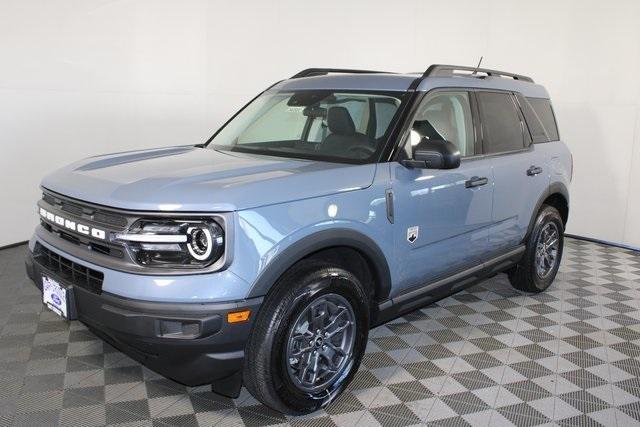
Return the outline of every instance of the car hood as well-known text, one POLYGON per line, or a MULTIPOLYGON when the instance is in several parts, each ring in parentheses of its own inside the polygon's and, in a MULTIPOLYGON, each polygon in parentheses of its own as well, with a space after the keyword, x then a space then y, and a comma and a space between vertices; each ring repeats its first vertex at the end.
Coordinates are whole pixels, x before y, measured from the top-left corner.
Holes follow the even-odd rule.
POLYGON ((255 155, 190 147, 174 147, 121 153, 89 158, 72 164, 45 177, 42 182, 42 187, 66 196, 101 205, 129 210, 193 212, 212 211, 230 211, 326 195, 365 188, 372 184, 376 165, 353 165, 255 155))

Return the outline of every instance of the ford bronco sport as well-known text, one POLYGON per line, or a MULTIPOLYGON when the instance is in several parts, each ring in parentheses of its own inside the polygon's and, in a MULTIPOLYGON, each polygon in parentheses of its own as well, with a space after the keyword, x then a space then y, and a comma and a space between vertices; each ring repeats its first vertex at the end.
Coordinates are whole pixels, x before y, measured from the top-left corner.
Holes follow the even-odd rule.
POLYGON ((229 396, 238 395, 242 383, 261 402, 284 413, 307 413, 327 405, 346 388, 358 369, 370 328, 504 271, 515 288, 527 292, 541 292, 553 282, 563 253, 563 232, 568 218, 572 157, 560 137, 547 91, 526 76, 480 68, 434 65, 421 74, 399 74, 359 70, 309 69, 274 85, 250 101, 204 144, 128 152, 88 158, 53 173, 42 180, 43 197, 38 203, 40 222, 28 246, 27 273, 42 291, 44 304, 66 319, 79 319, 99 336, 157 372, 188 386, 211 384, 214 391, 229 396))

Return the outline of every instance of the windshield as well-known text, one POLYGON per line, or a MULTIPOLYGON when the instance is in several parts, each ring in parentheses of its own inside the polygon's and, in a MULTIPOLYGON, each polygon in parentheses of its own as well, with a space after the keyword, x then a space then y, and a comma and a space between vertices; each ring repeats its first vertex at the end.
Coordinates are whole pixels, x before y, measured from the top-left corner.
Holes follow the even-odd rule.
POLYGON ((250 103, 221 130, 214 136, 208 147, 221 150, 240 151, 278 156, 353 163, 375 162, 384 146, 401 103, 403 94, 395 92, 364 93, 357 91, 306 90, 294 92, 266 92, 250 103))

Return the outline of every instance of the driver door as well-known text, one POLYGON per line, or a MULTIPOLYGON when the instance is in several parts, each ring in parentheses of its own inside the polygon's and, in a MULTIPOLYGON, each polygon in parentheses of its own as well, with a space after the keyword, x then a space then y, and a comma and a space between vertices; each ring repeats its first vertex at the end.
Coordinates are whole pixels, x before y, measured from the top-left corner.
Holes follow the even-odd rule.
POLYGON ((423 138, 448 140, 459 148, 462 160, 459 168, 447 170, 408 168, 399 162, 390 163, 395 207, 395 245, 400 279, 394 289, 392 297, 425 285, 431 282, 479 264, 488 244, 488 235, 492 217, 493 174, 490 160, 481 158, 476 129, 478 129, 474 99, 469 92, 457 89, 432 91, 422 101, 413 120, 412 129, 401 154, 412 159, 412 146, 417 145, 423 138))

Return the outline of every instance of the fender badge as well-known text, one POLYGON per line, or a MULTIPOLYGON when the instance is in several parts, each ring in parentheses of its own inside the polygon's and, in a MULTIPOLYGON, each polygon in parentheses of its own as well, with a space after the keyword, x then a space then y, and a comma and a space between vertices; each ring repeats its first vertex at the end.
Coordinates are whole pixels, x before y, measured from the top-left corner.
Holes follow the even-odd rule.
POLYGON ((414 243, 417 239, 419 235, 419 226, 412 226, 407 229, 407 241, 411 243, 414 243))

